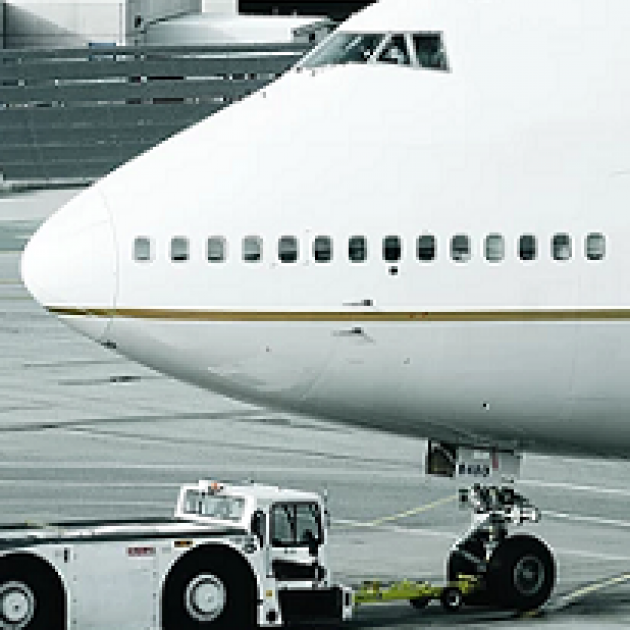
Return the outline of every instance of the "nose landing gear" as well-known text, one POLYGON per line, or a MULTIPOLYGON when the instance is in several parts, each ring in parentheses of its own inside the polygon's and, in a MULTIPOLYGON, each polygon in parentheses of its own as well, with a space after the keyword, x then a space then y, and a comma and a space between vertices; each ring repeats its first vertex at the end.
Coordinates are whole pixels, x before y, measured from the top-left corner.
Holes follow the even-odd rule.
POLYGON ((539 539, 528 534, 509 536, 508 526, 538 521, 541 513, 527 499, 509 487, 486 487, 476 484, 471 490, 463 493, 462 501, 471 505, 473 512, 471 529, 453 546, 447 562, 447 578, 450 582, 464 575, 480 577, 486 587, 481 591, 473 594, 467 599, 468 604, 484 604, 522 611, 540 608, 548 599, 555 585, 556 569, 552 553, 547 545, 539 539))

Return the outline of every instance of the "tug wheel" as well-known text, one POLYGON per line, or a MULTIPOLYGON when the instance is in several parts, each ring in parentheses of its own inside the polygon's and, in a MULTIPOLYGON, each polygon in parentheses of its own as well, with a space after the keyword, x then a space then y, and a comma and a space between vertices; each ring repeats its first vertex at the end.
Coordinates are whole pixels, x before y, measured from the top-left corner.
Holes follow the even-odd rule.
POLYGON ((417 597, 410 600, 409 601, 412 607, 418 610, 421 610, 427 607, 432 598, 426 597, 417 597))
POLYGON ((506 539, 494 550, 489 562, 487 576, 487 584, 489 592, 501 607, 523 611, 539 608, 548 600, 555 584, 556 568, 552 553, 546 544, 533 536, 525 535, 517 535, 506 539))
POLYGON ((440 601, 444 610, 451 612, 455 612, 459 610, 463 603, 463 595, 460 589, 455 587, 445 587, 440 596, 440 601))
POLYGON ((27 554, 13 554, 3 558, 0 564, 0 630, 61 630, 65 629, 66 605, 65 590, 59 577, 50 565, 38 557, 27 554))
POLYGON ((255 626, 256 616, 256 585, 251 571, 244 560, 235 553, 222 547, 202 547, 188 553, 177 562, 166 578, 162 595, 162 630, 198 630, 202 629, 223 630, 246 630, 255 626))

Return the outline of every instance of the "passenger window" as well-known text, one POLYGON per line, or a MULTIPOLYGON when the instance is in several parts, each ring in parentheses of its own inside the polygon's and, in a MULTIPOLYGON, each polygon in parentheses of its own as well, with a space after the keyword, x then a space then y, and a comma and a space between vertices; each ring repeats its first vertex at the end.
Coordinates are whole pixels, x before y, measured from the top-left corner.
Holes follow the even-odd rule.
POLYGON ((262 261, 262 241, 259 237, 253 236, 243 238, 243 261, 253 263, 262 261))
POLYGON ((317 263, 327 263, 332 261, 332 241, 330 237, 324 236, 318 236, 314 242, 314 258, 317 263))
POLYGON ((312 68, 329 65, 338 65, 350 63, 367 63, 385 36, 381 34, 365 34, 337 33, 310 55, 306 57, 300 67, 312 68))
POLYGON ((571 237, 565 233, 561 233, 554 235, 552 243, 552 251, 553 259, 557 261, 568 261, 572 256, 571 237))
POLYGON ((606 251, 606 244, 604 235, 600 233, 590 233, 586 239, 586 256, 589 261, 598 261, 604 258, 606 251))
POLYGON ((401 241, 399 237, 395 236, 386 236, 383 241, 383 257, 386 262, 396 262, 400 261, 402 252, 401 241))
POLYGON ((135 239, 134 244, 133 252, 134 260, 140 262, 150 262, 152 259, 152 251, 151 240, 146 237, 139 237, 135 239))
POLYGON ((519 240, 519 258, 524 261, 528 261, 535 260, 537 254, 536 237, 530 234, 526 234, 521 236, 519 240))
POLYGON ((296 238, 292 236, 284 236, 279 241, 279 260, 284 263, 295 263, 298 259, 298 243, 296 238))
POLYGON ((220 263, 225 262, 227 255, 227 247, 225 239, 222 237, 216 236, 208 239, 207 246, 207 261, 213 263, 220 263))
POLYGON ((485 244, 485 258, 490 262, 499 262, 503 260, 505 255, 504 238, 498 234, 491 234, 486 237, 485 244))
POLYGON ((436 256, 436 246, 435 237, 432 235, 423 235, 418 238, 417 245, 417 252, 418 260, 425 262, 429 262, 434 260, 436 256))
POLYGON ((171 260, 175 262, 181 262, 188 261, 190 256, 189 251, 189 242, 187 238, 181 237, 176 237, 171 240, 171 246, 170 250, 171 260))
POLYGON ((419 65, 424 68, 446 71, 449 69, 441 35, 437 34, 418 34, 413 36, 414 45, 415 51, 419 65))
POLYGON ((410 65, 410 58, 405 37, 402 35, 397 35, 392 37, 378 57, 379 62, 389 63, 397 65, 410 65))
POLYGON ((366 262, 367 257, 367 241, 365 237, 361 236, 355 236, 350 238, 349 243, 349 260, 354 263, 366 262))
POLYGON ((470 241, 468 236, 460 234, 453 237, 451 241, 451 259, 457 262, 465 262, 469 261, 471 257, 470 250, 470 241))

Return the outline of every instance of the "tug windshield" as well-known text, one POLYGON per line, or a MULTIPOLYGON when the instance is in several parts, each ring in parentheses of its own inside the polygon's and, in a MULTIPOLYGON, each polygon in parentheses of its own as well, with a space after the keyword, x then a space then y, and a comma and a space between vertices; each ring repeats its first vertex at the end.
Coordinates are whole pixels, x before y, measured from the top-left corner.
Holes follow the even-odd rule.
POLYGON ((438 33, 359 33, 337 32, 305 58, 297 67, 306 68, 351 64, 386 64, 445 71, 449 68, 442 35, 438 33))

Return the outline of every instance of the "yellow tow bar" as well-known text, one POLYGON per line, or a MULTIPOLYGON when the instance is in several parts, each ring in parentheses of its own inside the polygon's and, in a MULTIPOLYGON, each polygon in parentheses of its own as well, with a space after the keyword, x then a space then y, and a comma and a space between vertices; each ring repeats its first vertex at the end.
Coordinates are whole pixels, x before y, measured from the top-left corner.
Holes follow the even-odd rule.
POLYGON ((405 580, 398 582, 384 584, 379 581, 364 581, 354 592, 354 605, 363 605, 408 600, 416 609, 424 608, 431 600, 439 600, 444 608, 449 611, 457 611, 461 606, 465 597, 481 589, 481 583, 478 578, 471 576, 461 576, 459 580, 453 581, 443 586, 437 586, 424 581, 417 581, 405 580))

